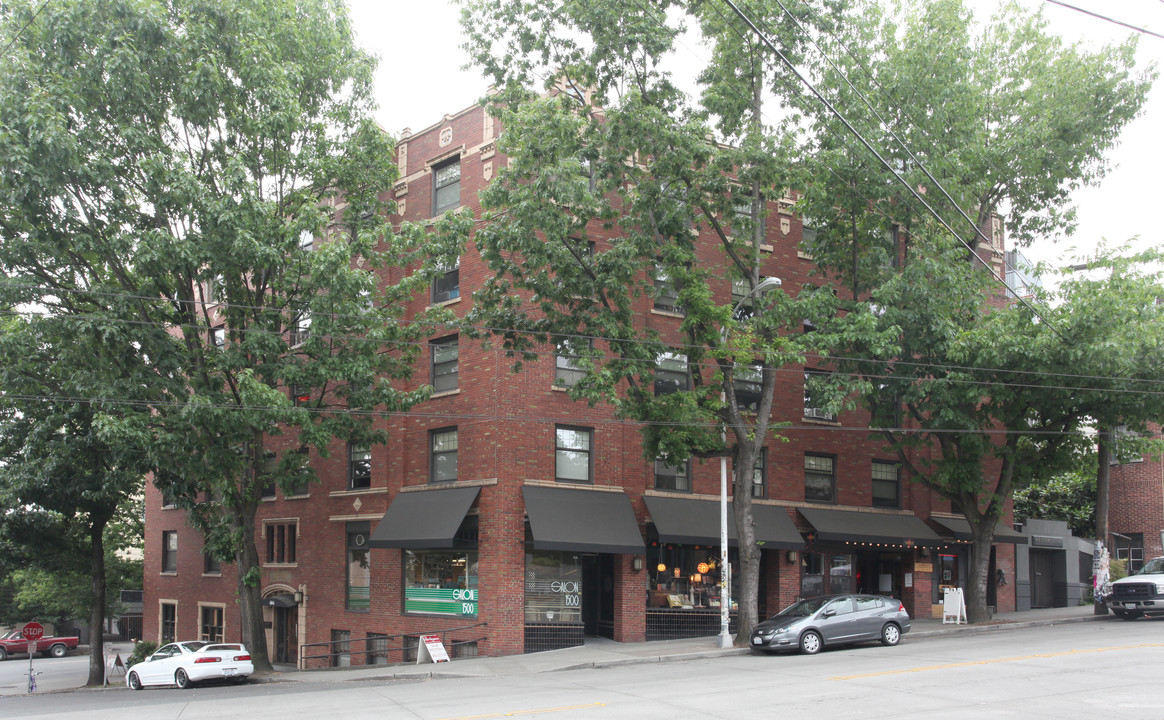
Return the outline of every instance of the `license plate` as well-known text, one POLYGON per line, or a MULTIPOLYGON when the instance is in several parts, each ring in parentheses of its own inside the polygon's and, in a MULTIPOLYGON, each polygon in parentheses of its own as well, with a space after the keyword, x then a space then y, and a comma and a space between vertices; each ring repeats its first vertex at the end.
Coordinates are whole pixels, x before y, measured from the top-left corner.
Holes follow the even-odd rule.
POLYGON ((236 668, 223 668, 223 676, 230 677, 235 675, 237 671, 236 668))
POLYGON ((762 640, 759 638, 753 638, 752 643, 757 645, 762 644, 762 640))

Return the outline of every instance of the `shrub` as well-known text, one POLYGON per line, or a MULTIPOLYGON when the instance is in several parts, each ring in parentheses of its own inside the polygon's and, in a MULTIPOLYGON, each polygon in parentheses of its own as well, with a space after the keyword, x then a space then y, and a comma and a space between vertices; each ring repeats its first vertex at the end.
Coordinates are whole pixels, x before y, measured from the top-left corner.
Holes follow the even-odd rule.
POLYGON ((147 657, 154 653, 157 648, 157 643, 150 641, 141 641, 135 644, 133 651, 126 661, 126 667, 128 668, 142 661, 147 657))

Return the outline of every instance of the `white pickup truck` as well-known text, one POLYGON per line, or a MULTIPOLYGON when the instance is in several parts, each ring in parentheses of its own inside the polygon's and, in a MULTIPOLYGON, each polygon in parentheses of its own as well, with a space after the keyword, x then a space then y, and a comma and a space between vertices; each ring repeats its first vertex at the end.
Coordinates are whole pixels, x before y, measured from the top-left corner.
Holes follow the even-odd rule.
POLYGON ((1135 574, 1114 581, 1111 585, 1112 593, 1107 599, 1107 604, 1115 614, 1125 619, 1135 619, 1145 615, 1164 614, 1164 557, 1158 557, 1149 561, 1135 574))

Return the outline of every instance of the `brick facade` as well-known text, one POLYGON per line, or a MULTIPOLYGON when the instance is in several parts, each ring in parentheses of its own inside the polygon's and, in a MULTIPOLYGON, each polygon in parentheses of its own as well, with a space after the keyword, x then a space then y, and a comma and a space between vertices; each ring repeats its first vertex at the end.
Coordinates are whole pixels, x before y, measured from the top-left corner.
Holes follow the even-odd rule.
MULTIPOLYGON (((1114 554, 1120 557, 1126 557, 1125 552, 1131 548, 1133 560, 1138 555, 1141 561, 1164 555, 1162 544, 1164 532, 1164 464, 1158 456, 1142 455, 1133 462, 1114 465, 1110 468, 1109 508, 1109 528, 1113 535, 1109 544, 1114 554)), ((1150 428, 1155 438, 1161 438, 1161 427, 1153 424, 1150 428)))
MULTIPOLYGON (((285 497, 281 491, 259 509, 260 523, 295 522, 297 530, 295 562, 263 565, 263 596, 303 594, 297 606, 286 609, 266 608, 272 657, 276 656, 277 633, 287 635, 284 651, 293 663, 298 646, 332 640, 334 631, 350 631, 353 665, 367 661, 360 641, 370 633, 394 635, 434 632, 479 623, 484 626, 461 632, 459 639, 481 638, 477 652, 492 655, 520 653, 525 647, 527 542, 523 485, 555 481, 555 424, 592 428, 593 485, 620 489, 628 499, 649 548, 651 521, 643 497, 654 488, 653 463, 643 458, 637 426, 616 420, 608 406, 588 407, 554 387, 555 362, 551 351, 516 375, 501 352, 463 339, 459 345, 457 389, 436 397, 411 414, 383 420, 390 440, 372 449, 371 488, 347 490, 347 448, 337 443, 327 458, 311 457, 321 480, 300 497, 285 497), (403 488, 430 484, 430 430, 456 427, 459 483, 481 487, 469 517, 476 520, 478 599, 476 618, 442 617, 404 612, 404 552, 397 548, 370 550, 370 600, 366 608, 346 608, 346 548, 349 523, 368 523, 373 529, 403 488)), ((871 460, 895 460, 861 434, 834 432, 831 424, 803 419, 803 375, 796 367, 778 376, 772 422, 808 427, 768 446, 767 503, 781 506, 801 529, 809 528, 795 508, 805 505, 805 452, 836 457, 837 507, 872 510, 871 460)), ((226 639, 239 638, 239 613, 234 599, 235 573, 228 563, 218 575, 202 573, 201 538, 187 524, 181 511, 161 508, 161 494, 151 487, 146 493, 145 638, 157 640, 162 631, 161 603, 175 601, 178 640, 200 633, 199 602, 224 604, 226 639), (177 573, 161 573, 162 532, 178 533, 177 573)), ((404 220, 424 220, 433 214, 433 166, 460 157, 460 210, 481 217, 477 194, 496 174, 505 158, 495 150, 496 129, 480 108, 471 108, 400 140, 402 173, 394 196, 404 220)), ((928 614, 936 593, 928 551, 912 546, 872 549, 842 543, 805 551, 765 550, 762 555, 761 607, 771 613, 799 598, 806 551, 850 556, 852 567, 891 565, 907 607, 915 616, 928 614)), ((654 568, 642 564, 644 557, 618 554, 598 576, 613 610, 613 639, 634 643, 647 637, 646 602, 654 568)), ((809 280, 810 261, 798 254, 800 219, 774 208, 788 223, 770 222, 762 275, 780 277, 790 293, 809 280)), ((460 318, 468 312, 472 290, 486 278, 485 268, 472 242, 459 261, 460 295, 446 304, 460 318)), ((950 505, 903 476, 900 489, 901 511, 923 518, 950 505)), ((719 462, 693 461, 691 498, 719 499, 719 462)), ((645 296, 640 307, 644 325, 674 335, 679 321, 654 310, 645 296)), ((407 388, 429 383, 427 352, 407 388)), ((999 588, 999 610, 1014 609, 1013 586, 999 588)), ((1013 546, 999 545, 998 564, 1013 563, 1013 546)), ((709 242, 701 260, 712 266, 722 261, 709 242)), ((849 426, 865 422, 865 415, 856 411, 841 418, 849 426)), ((416 298, 409 310, 414 314, 432 303, 428 296, 416 298)), ((730 298, 731 286, 725 275, 720 292, 730 298)), ((718 557, 716 548, 704 545, 700 552, 718 557)))

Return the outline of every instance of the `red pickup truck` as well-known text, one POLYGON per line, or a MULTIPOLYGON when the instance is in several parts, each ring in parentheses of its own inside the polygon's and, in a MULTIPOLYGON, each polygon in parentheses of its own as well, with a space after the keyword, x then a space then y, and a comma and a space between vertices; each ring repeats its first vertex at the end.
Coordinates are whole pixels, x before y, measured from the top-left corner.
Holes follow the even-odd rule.
MULTIPOLYGON (((61 657, 65 656, 68 651, 76 649, 79 643, 79 637, 45 637, 37 642, 36 649, 38 653, 44 656, 61 657)), ((28 643, 21 634, 20 630, 14 630, 0 638, 0 662, 15 654, 26 654, 28 650, 28 643)))

